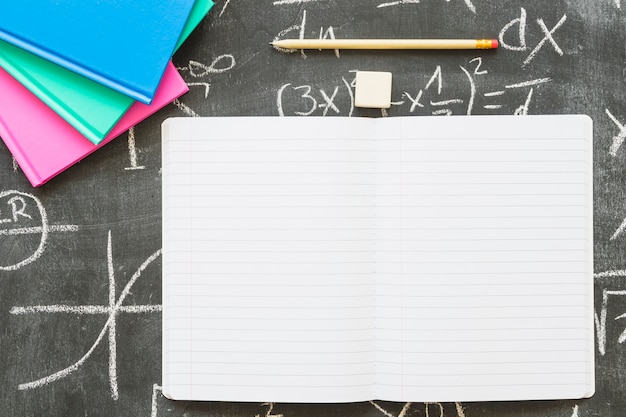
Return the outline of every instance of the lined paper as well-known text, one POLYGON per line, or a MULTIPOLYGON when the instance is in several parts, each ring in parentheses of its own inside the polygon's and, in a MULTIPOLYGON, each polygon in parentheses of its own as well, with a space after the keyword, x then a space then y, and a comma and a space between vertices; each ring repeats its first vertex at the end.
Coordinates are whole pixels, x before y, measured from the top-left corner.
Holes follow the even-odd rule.
POLYGON ((297 131, 299 124, 276 126, 273 119, 258 119, 235 127, 232 119, 204 125, 220 135, 206 135, 208 131, 183 119, 172 121, 164 155, 164 197, 165 216, 164 229, 166 280, 164 301, 176 319, 169 322, 171 333, 167 337, 168 388, 174 398, 260 401, 288 398, 298 402, 320 397, 329 402, 354 401, 373 395, 374 361, 373 231, 370 222, 373 212, 371 141, 363 141, 367 128, 345 133, 340 123, 312 131, 297 131), (178 271, 188 268, 190 273, 179 277, 178 271))
POLYGON ((163 126, 163 215, 164 275, 163 389, 167 397, 186 400, 340 402, 380 399, 399 401, 463 401, 589 397, 593 391, 592 210, 591 121, 581 116, 479 117, 424 117, 379 119, 315 118, 199 118, 169 119, 163 126))
POLYGON ((444 127, 439 119, 401 119, 402 126, 391 130, 381 123, 377 142, 375 171, 377 192, 376 223, 377 350, 378 398, 402 401, 418 399, 442 401, 467 401, 583 397, 592 392, 593 376, 590 365, 593 360, 592 311, 592 231, 591 206, 592 186, 591 139, 586 118, 547 117, 526 119, 475 118, 448 119, 444 127))

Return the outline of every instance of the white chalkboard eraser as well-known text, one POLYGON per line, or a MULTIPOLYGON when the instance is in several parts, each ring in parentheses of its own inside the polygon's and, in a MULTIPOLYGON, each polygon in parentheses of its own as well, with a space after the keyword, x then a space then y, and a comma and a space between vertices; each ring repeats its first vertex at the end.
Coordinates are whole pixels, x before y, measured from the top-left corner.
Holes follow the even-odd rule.
POLYGON ((388 72, 357 71, 356 75, 355 90, 355 106, 363 108, 391 108, 392 73, 388 72))

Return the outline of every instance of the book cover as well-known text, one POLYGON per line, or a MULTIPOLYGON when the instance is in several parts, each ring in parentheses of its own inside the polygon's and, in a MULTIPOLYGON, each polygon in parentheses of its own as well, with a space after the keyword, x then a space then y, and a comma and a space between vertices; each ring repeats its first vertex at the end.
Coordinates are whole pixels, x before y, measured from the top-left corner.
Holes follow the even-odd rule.
MULTIPOLYGON (((0 65, 34 94, 56 112, 94 144, 99 144, 134 102, 132 98, 24 50, 0 40, 0 65)), ((188 20, 176 46, 178 48, 206 15, 213 5, 212 0, 196 0, 188 20)))
MULTIPOLYGON (((56 112, 94 144, 99 144, 134 103, 133 99, 94 81, 6 42, 0 40, 0 65, 9 73, 56 112)), ((178 48, 206 15, 213 5, 212 0, 196 0, 189 18, 176 46, 178 48)))
POLYGON ((122 0, 94 2, 79 2, 39 0, 31 0, 27 2, 3 2, 0 6, 0 39, 47 59, 143 103, 150 104, 191 11, 195 0, 170 0, 148 1, 122 0))
POLYGON ((0 89, 4 98, 0 101, 0 136, 33 186, 39 186, 101 147, 130 128, 188 91, 186 84, 171 62, 167 68, 160 86, 151 105, 135 103, 108 135, 100 145, 95 145, 87 140, 76 130, 5 71, 0 69, 0 89))

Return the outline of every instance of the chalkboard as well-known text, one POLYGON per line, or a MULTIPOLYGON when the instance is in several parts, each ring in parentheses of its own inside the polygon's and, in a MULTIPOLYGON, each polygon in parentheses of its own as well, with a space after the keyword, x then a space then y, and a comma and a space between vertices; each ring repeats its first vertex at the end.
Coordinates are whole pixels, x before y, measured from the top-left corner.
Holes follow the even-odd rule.
POLYGON ((4 145, 0 144, 0 413, 8 416, 313 417, 319 416, 434 417, 585 417, 625 415, 626 405, 626 215, 626 86, 626 4, 619 0, 289 0, 220 0, 174 57, 174 63, 190 87, 190 92, 39 189, 31 187, 4 145), (161 218, 160 125, 169 116, 261 116, 393 117, 397 116, 505 114, 563 114, 586 113, 594 119, 594 213, 596 369, 597 394, 588 400, 508 403, 395 403, 374 401, 354 404, 193 403, 168 401, 161 393, 161 218), (473 38, 498 37, 501 47, 496 51, 279 51, 268 45, 272 40, 287 37, 473 38), (356 69, 393 72, 392 107, 385 111, 354 108, 353 83, 356 69))

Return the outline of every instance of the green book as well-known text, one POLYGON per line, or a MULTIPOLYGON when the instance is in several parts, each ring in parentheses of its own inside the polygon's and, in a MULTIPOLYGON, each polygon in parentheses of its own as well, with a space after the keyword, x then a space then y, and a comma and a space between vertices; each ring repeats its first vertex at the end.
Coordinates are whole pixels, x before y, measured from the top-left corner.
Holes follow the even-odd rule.
MULTIPOLYGON (((98 144, 102 141, 135 101, 127 96, 6 42, 0 40, 0 66, 10 74, 94 144, 98 144)), ((212 0, 196 0, 187 22, 176 46, 178 48, 206 15, 214 4, 212 0)))

